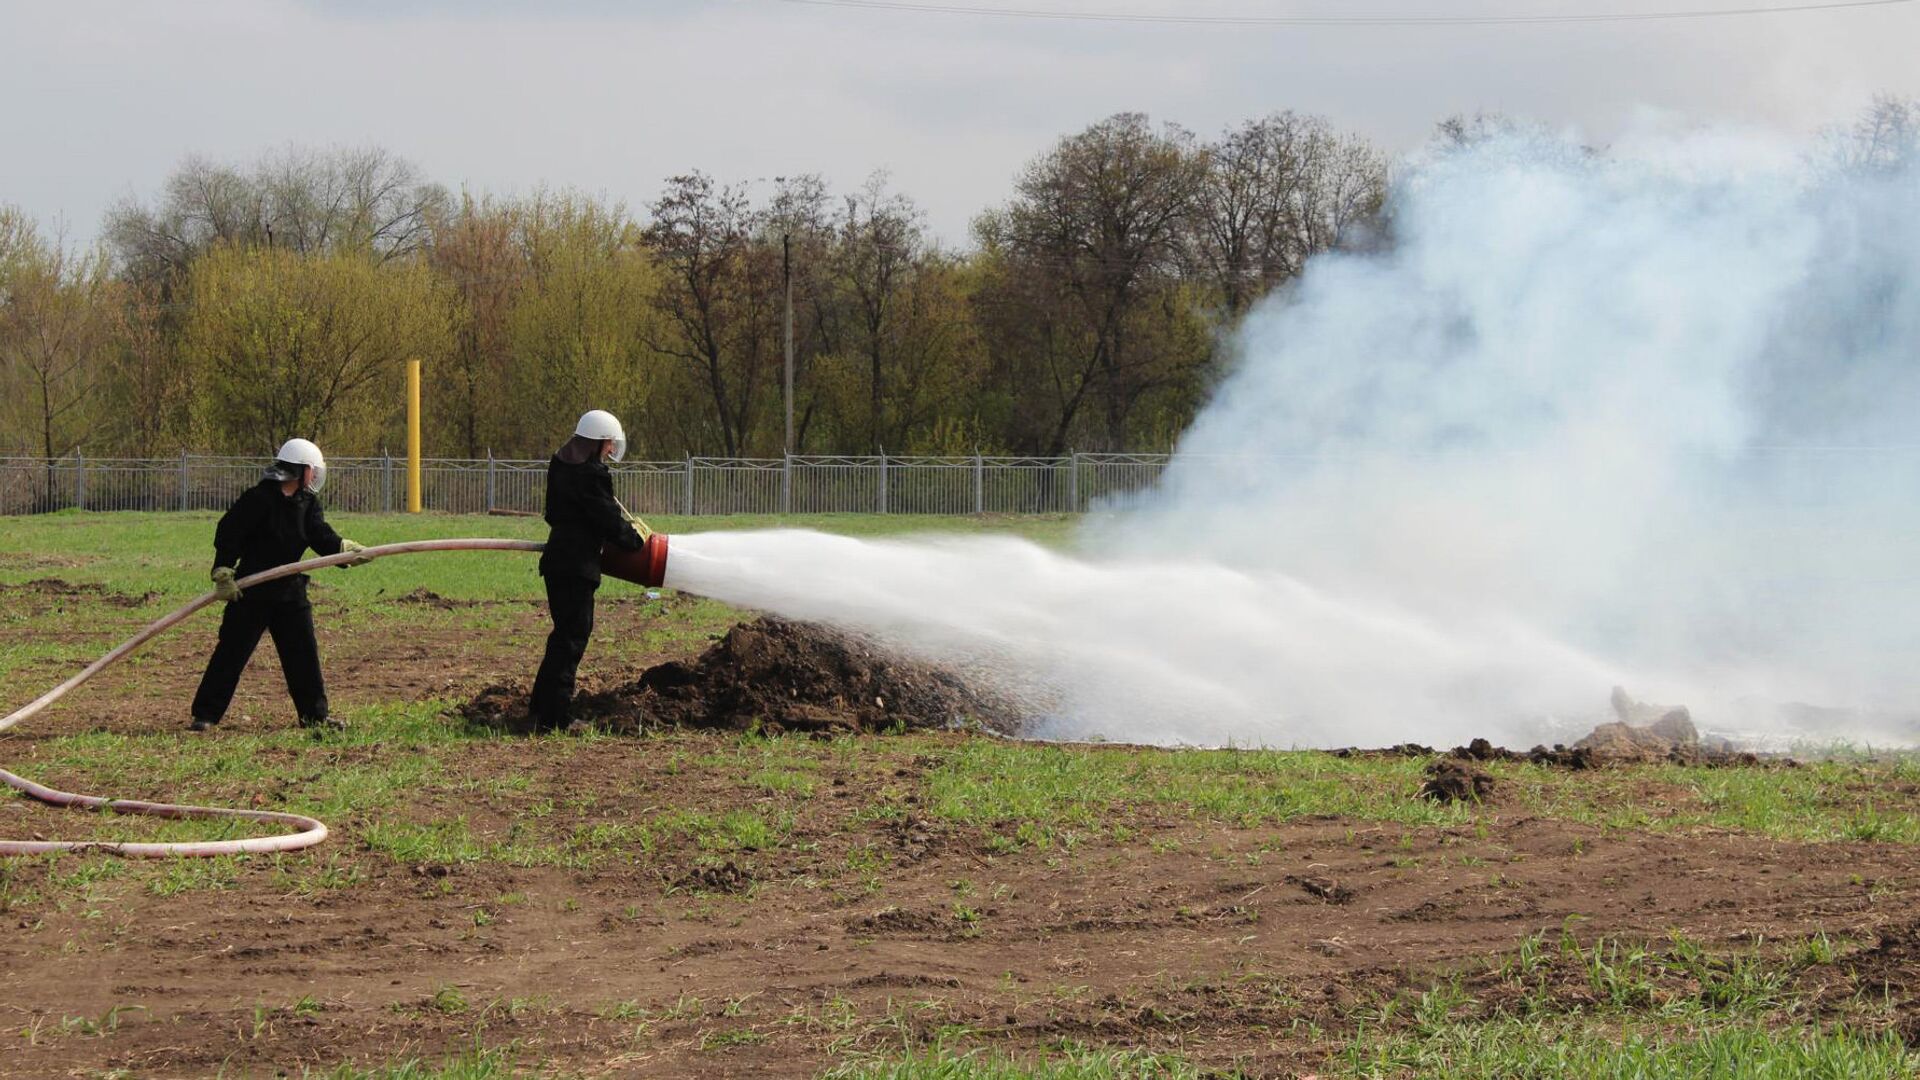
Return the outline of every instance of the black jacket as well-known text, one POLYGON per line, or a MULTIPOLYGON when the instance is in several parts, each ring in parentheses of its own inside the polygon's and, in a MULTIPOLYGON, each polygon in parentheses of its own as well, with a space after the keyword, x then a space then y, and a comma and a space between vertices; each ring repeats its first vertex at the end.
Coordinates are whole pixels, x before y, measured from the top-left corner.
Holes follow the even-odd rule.
POLYGON ((552 529, 538 565, 540 574, 549 577, 561 576, 600 582, 600 553, 604 543, 635 551, 643 546, 642 538, 626 521, 613 493, 610 469, 598 459, 572 465, 556 455, 550 460, 545 518, 552 529))
MULTIPOLYGON (((313 494, 304 488, 289 496, 282 492, 280 480, 264 479, 236 499, 217 524, 215 533, 216 567, 234 567, 238 578, 300 560, 309 548, 321 555, 338 554, 343 539, 326 523, 321 506, 313 494)), ((268 596, 304 595, 307 578, 303 573, 253 587, 268 596)))

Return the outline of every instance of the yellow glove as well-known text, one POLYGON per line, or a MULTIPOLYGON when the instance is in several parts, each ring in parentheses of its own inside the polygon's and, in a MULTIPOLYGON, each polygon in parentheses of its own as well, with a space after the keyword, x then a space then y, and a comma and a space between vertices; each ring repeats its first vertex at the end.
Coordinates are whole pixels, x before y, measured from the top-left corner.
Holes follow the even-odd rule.
MULTIPOLYGON (((365 546, 355 541, 342 538, 341 553, 358 555, 366 550, 365 546)), ((363 565, 373 560, 373 556, 362 556, 340 564, 341 568, 363 565)))
POLYGON ((652 534, 652 530, 642 519, 623 508, 622 514, 626 522, 636 531, 643 541, 649 539, 652 534))
POLYGON ((234 568, 229 567, 215 567, 210 574, 216 597, 225 603, 231 603, 241 598, 242 591, 237 584, 234 568))

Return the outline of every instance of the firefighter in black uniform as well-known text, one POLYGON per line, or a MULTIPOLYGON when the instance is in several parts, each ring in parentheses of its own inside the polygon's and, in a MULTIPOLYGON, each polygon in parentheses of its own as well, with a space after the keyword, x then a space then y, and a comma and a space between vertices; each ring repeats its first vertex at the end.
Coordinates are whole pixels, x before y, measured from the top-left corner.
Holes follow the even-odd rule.
POLYGON ((308 576, 295 575, 252 586, 243 594, 235 579, 300 560, 308 548, 322 555, 363 551, 363 545, 341 538, 327 523, 315 494, 325 483, 325 462, 317 446, 306 439, 287 440, 258 484, 241 495, 221 518, 215 532, 216 562, 211 574, 217 596, 227 603, 215 647, 191 706, 191 731, 211 731, 225 715, 240 676, 264 632, 271 633, 300 725, 311 730, 341 729, 345 725, 330 716, 307 592, 308 576))
POLYGON ((644 538, 614 495, 607 460, 621 460, 627 443, 619 421, 608 412, 593 409, 581 417, 574 436, 550 459, 545 519, 552 528, 539 562, 553 624, 531 694, 531 718, 536 731, 550 731, 568 728, 577 670, 593 630, 595 594, 601 581, 600 554, 604 544, 635 551, 643 546, 644 538))

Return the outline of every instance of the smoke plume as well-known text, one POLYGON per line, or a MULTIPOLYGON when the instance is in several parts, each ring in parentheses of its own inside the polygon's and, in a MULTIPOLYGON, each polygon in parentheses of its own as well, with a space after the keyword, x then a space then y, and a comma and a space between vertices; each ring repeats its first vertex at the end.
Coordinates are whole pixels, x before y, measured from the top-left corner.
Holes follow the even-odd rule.
POLYGON ((798 533, 687 536, 676 553, 684 587, 786 614, 835 622, 935 657, 991 669, 1045 704, 1043 734, 1138 741, 1287 746, 1461 740, 1478 734, 1525 746, 1602 719, 1613 684, 1647 700, 1689 704, 1704 730, 1775 738, 1913 740, 1920 652, 1920 174, 1913 169, 1749 164, 1710 140, 1610 156, 1523 132, 1436 152, 1406 166, 1375 250, 1327 255, 1247 319, 1233 343, 1233 364, 1157 489, 1094 517, 1071 556, 1010 539, 868 542, 798 533))

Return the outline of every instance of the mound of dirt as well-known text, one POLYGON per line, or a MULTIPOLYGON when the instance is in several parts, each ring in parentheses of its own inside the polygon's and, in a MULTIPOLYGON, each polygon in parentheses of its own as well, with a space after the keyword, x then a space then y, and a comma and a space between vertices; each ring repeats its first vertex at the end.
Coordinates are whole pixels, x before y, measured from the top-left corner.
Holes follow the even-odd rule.
POLYGON ((1666 759, 1675 754, 1690 756, 1701 747, 1700 737, 1685 706, 1660 706, 1640 702, 1629 696, 1622 687, 1614 687, 1610 704, 1619 720, 1597 726, 1594 731, 1576 743, 1574 748, 1590 750, 1597 757, 1627 761, 1646 761, 1666 759))
MULTIPOLYGON (((609 732, 630 733, 656 726, 740 730, 831 732, 881 731, 978 726, 1008 734, 1018 729, 1023 717, 1014 706, 947 669, 898 656, 855 636, 814 625, 769 617, 739 625, 692 661, 669 661, 648 669, 632 682, 577 696, 573 716, 609 732)), ((527 688, 523 683, 487 687, 458 711, 468 723, 516 731, 525 727, 527 688)))
POLYGON ((445 610, 476 606, 483 602, 476 600, 459 600, 445 597, 425 587, 418 587, 410 592, 394 598, 392 602, 400 604, 419 605, 445 610))
POLYGON ((122 608, 135 608, 152 601, 158 594, 152 591, 136 595, 119 592, 96 583, 72 583, 59 578, 43 578, 16 584, 0 583, 0 594, 13 594, 29 597, 46 598, 41 608, 61 606, 59 602, 65 599, 78 598, 122 608))

